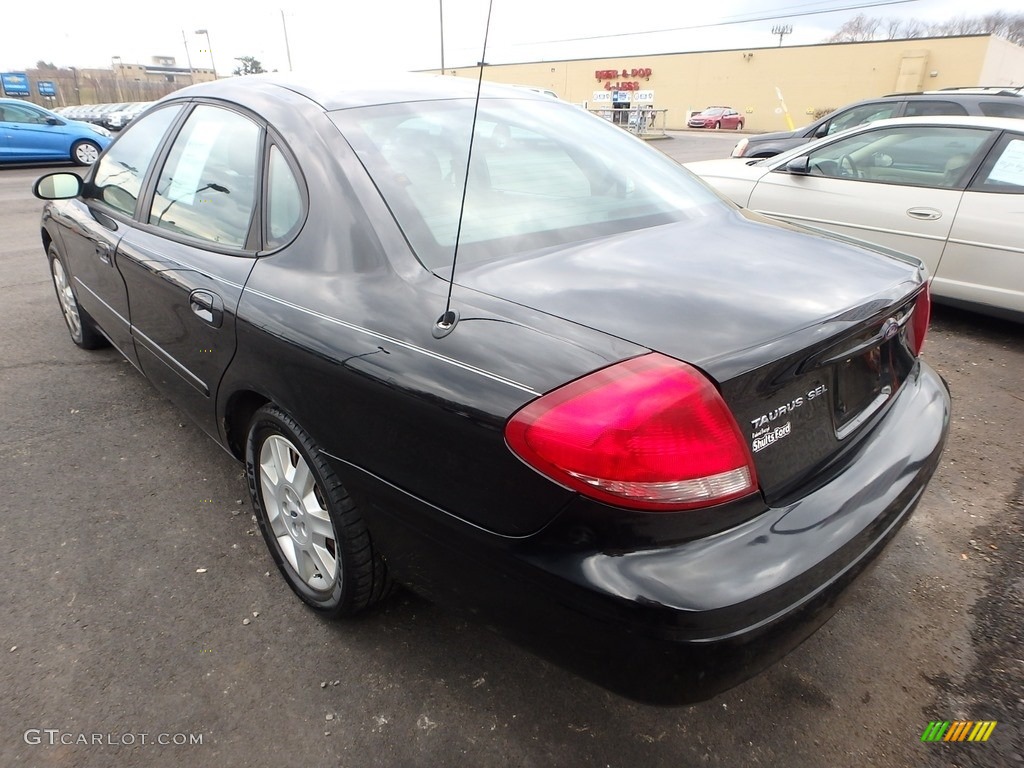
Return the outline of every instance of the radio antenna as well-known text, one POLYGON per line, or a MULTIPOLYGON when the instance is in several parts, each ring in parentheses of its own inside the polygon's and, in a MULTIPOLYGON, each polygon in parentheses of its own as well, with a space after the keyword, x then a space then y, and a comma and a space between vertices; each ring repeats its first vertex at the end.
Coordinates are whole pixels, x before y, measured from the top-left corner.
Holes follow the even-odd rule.
POLYGON ((458 312, 451 310, 451 301, 459 249, 469 178, 480 99, 491 16, 493 5, 493 0, 489 0, 487 17, 481 57, 479 64, 478 80, 475 98, 472 123, 468 146, 466 166, 453 255, 453 260, 447 294, 445 311, 435 322, 432 334, 435 338, 442 338, 450 333, 458 322, 459 317, 458 312))

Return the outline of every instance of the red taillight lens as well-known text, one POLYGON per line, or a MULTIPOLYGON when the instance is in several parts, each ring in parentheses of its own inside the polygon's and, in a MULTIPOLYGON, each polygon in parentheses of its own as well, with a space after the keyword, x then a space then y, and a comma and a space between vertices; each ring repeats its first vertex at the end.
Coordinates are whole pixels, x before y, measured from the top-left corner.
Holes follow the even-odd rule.
POLYGON ((523 461, 552 480, 592 498, 618 506, 650 510, 676 510, 708 506, 744 496, 756 490, 757 482, 752 457, 732 414, 711 382, 693 367, 655 353, 628 360, 579 379, 526 405, 509 420, 505 432, 508 445, 523 461))
POLYGON ((915 302, 913 311, 908 326, 907 337, 908 345, 915 356, 919 356, 923 347, 930 320, 930 281, 919 294, 915 302))

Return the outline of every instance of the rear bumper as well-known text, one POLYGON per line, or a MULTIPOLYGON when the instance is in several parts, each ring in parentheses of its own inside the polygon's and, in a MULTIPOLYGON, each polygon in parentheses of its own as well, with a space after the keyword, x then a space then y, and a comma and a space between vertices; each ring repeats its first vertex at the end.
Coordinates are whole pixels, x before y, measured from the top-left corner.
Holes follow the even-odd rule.
POLYGON ((625 696, 653 703, 682 703, 708 698, 757 673, 805 639, 833 613, 839 596, 883 550, 915 508, 937 466, 949 426, 949 395, 942 380, 924 364, 906 382, 884 417, 861 442, 847 469, 821 488, 785 506, 771 509, 727 531, 675 545, 625 552, 572 550, 544 545, 544 535, 518 540, 501 539, 459 524, 423 503, 415 517, 407 516, 410 497, 347 466, 338 468, 368 511, 371 530, 399 578, 440 601, 469 608, 533 650, 625 696))

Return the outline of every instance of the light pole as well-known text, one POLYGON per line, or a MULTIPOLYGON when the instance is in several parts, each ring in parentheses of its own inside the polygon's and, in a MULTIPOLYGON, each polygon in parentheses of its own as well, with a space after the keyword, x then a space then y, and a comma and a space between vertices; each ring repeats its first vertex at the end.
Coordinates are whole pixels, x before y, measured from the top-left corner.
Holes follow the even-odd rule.
POLYGON ((773 35, 779 35, 779 47, 783 46, 783 37, 790 34, 794 31, 792 25, 774 25, 771 31, 773 35))
POLYGON ((286 23, 283 9, 281 9, 281 17, 285 43, 289 72, 292 72, 292 63, 286 23))
POLYGON ((196 35, 202 35, 206 37, 208 51, 210 56, 215 81, 217 78, 217 74, 209 34, 207 29, 199 29, 194 31, 196 35))
POLYGON ((121 61, 121 56, 112 56, 111 58, 112 70, 114 75, 117 97, 119 102, 123 101, 123 97, 120 83, 119 72, 121 61), (115 69, 115 60, 118 66, 115 69))

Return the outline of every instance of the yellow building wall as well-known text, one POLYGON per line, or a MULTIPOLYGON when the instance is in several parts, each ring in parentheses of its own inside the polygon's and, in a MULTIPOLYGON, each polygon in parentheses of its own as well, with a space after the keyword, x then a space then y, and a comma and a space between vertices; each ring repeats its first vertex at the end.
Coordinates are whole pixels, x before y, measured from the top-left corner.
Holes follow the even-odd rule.
MULTIPOLYGON (((483 76, 489 81, 549 88, 565 100, 595 109, 611 106, 595 100, 595 94, 607 93, 603 85, 624 80, 597 80, 596 71, 650 69, 650 77, 625 77, 626 82, 636 82, 641 91, 653 92, 653 101, 644 104, 667 111, 666 128, 684 128, 688 114, 711 105, 730 106, 745 114, 746 128, 755 131, 785 130, 789 127, 778 96, 780 91, 795 126, 810 123, 815 115, 861 99, 897 92, 940 89, 945 87, 1020 84, 1024 79, 1024 48, 998 38, 983 35, 968 36, 651 55, 486 66, 483 76)), ((448 75, 477 77, 477 68, 445 69, 448 75)))

